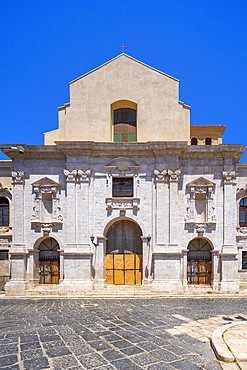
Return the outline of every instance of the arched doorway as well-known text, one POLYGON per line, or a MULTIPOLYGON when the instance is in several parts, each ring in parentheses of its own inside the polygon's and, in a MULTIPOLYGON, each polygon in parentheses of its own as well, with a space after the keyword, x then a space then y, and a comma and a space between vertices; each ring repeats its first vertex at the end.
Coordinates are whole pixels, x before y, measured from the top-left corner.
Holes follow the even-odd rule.
POLYGON ((107 233, 106 258, 106 284, 125 285, 141 285, 142 281, 142 238, 141 240, 142 233, 140 227, 134 222, 127 220, 121 220, 114 223, 109 229, 107 233))
POLYGON ((211 258, 211 248, 212 250, 210 243, 206 239, 202 238, 195 238, 190 242, 188 246, 187 265, 187 274, 188 284, 211 284, 212 265, 211 258))
POLYGON ((42 241, 39 246, 39 271, 40 279, 39 284, 58 284, 59 282, 60 271, 59 254, 59 245, 54 238, 49 237, 42 241))

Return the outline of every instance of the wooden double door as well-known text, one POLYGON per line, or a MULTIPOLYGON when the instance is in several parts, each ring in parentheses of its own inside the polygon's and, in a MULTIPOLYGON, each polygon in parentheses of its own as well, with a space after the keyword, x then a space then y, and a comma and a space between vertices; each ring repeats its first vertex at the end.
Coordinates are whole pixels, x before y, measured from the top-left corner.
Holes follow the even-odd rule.
POLYGON ((132 221, 122 220, 113 224, 110 228, 107 234, 107 238, 106 257, 105 261, 106 265, 106 284, 125 285, 141 285, 142 281, 143 267, 141 231, 140 227, 132 221))

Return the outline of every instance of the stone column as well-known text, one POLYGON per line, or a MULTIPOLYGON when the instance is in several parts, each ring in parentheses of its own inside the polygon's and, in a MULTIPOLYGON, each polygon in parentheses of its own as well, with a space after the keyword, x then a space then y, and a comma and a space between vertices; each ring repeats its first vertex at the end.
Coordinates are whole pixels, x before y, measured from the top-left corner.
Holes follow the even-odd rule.
POLYGON ((30 287, 35 286, 39 284, 39 250, 31 249, 29 249, 28 252, 29 252, 28 261, 28 267, 27 272, 28 270, 28 275, 27 279, 30 287))
POLYGON ((221 255, 221 275, 220 290, 224 292, 239 292, 239 285, 237 279, 237 256, 236 233, 236 196, 235 171, 223 171, 222 175, 223 181, 223 193, 224 199, 223 206, 224 210, 223 219, 223 245, 221 255))
POLYGON ((24 240, 24 219, 25 215, 24 202, 24 171, 13 171, 12 174, 13 196, 12 204, 13 204, 12 214, 13 220, 13 233, 11 251, 11 277, 10 282, 6 283, 5 290, 6 295, 23 295, 26 287, 27 257, 27 253, 24 240))

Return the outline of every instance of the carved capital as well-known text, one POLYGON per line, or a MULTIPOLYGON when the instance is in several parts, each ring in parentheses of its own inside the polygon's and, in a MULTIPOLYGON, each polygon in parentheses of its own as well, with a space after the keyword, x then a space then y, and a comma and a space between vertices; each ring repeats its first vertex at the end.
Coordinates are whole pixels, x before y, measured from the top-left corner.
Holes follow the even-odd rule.
POLYGON ((166 174, 167 176, 167 170, 159 171, 157 170, 158 169, 154 170, 154 175, 156 176, 156 180, 159 181, 164 181, 165 179, 166 174))
POLYGON ((172 181, 178 181, 179 175, 181 174, 181 170, 178 169, 174 171, 172 170, 168 170, 167 173, 169 177, 169 180, 172 181))
POLYGON ((12 180, 13 184, 24 184, 24 171, 12 171, 12 180))
POLYGON ((222 174, 223 181, 227 183, 227 182, 229 183, 233 181, 236 177, 236 175, 235 171, 223 171, 222 174))
POLYGON ((66 177, 66 181, 69 182, 74 182, 76 181, 77 173, 79 171, 75 170, 70 171, 68 170, 64 170, 64 174, 66 177))
POLYGON ((78 181, 88 181, 91 174, 91 170, 89 169, 85 170, 78 170, 77 172, 78 176, 77 180, 78 178, 78 181))

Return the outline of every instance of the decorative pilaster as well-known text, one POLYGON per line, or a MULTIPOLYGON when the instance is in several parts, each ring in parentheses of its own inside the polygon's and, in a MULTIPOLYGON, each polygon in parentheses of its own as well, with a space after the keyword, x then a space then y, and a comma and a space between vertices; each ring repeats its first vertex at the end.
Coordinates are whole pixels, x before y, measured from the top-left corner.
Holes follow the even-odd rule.
POLYGON ((236 234, 236 227, 233 226, 236 225, 236 194, 235 171, 222 171, 223 187, 223 193, 224 201, 223 205, 224 209, 223 220, 224 220, 223 227, 223 245, 221 255, 221 275, 220 290, 227 292, 237 292, 239 289, 239 285, 237 281, 237 257, 236 234))
POLYGON ((95 239, 98 241, 94 243, 93 265, 95 276, 94 275, 95 281, 95 289, 102 289, 104 288, 106 283, 105 268, 105 264, 106 246, 107 238, 104 236, 99 236, 95 239))
POLYGON ((154 173, 156 181, 156 228, 155 226, 156 232, 156 238, 155 243, 161 245, 169 242, 169 194, 167 180, 167 171, 165 170, 159 171, 154 169, 154 173))
POLYGON ((169 183, 169 218, 170 222, 169 243, 177 246, 178 242, 177 238, 178 236, 177 228, 178 218, 178 182, 181 171, 179 169, 175 171, 169 170, 168 169, 169 183))

